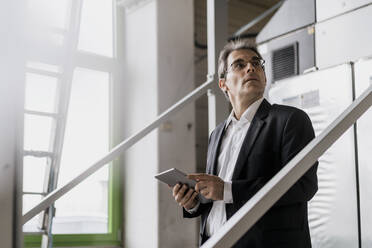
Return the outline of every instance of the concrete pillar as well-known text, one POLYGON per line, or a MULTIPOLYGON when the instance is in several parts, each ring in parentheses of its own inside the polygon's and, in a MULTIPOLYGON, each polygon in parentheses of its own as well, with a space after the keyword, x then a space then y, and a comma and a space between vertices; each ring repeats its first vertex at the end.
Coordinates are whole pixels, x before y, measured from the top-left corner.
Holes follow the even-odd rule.
POLYGON ((214 76, 215 80, 214 87, 208 91, 208 106, 209 128, 209 133, 211 133, 218 124, 227 118, 229 103, 218 86, 218 68, 217 66, 219 53, 227 42, 227 37, 228 33, 227 29, 228 25, 228 16, 227 1, 211 0, 207 0, 207 14, 208 54, 208 76, 214 76))
POLYGON ((22 174, 21 165, 22 158, 20 155, 23 132, 23 118, 22 111, 23 107, 24 83, 24 59, 22 29, 22 13, 23 1, 11 2, 3 3, 0 9, 0 34, 2 38, 0 42, 0 139, 0 239, 2 248, 22 247, 22 235, 20 222, 21 212, 21 199, 22 174))
MULTIPOLYGON (((193 75, 194 58, 193 47, 193 1, 187 0, 156 0, 148 1, 135 1, 123 6, 125 9, 124 26, 125 48, 123 53, 125 57, 125 67, 122 88, 123 123, 122 130, 125 138, 141 129, 153 119, 188 93, 194 88, 193 75)), ((198 229, 197 220, 186 220, 182 218, 182 209, 175 203, 171 193, 171 189, 167 186, 158 182, 153 176, 157 173, 173 167, 177 168, 188 173, 195 172, 195 156, 194 105, 192 104, 182 110, 159 128, 151 133, 127 151, 124 156, 124 247, 196 247, 198 240, 198 229)))

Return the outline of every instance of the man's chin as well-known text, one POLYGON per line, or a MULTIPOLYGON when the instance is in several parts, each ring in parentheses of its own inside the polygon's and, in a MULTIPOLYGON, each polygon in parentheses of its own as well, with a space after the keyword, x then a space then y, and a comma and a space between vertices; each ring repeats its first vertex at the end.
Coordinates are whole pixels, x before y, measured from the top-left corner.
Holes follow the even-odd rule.
POLYGON ((264 92, 262 90, 258 90, 259 89, 255 90, 250 90, 241 94, 241 98, 254 99, 258 99, 262 97, 264 92))

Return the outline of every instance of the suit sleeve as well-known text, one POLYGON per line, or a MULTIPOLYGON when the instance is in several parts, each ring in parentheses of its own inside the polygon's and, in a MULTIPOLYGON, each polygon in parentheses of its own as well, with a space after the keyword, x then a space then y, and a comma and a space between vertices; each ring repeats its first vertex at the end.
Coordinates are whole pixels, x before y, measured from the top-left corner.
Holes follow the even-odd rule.
POLYGON ((200 203, 200 204, 196 212, 192 213, 190 213, 183 208, 182 207, 183 211, 183 217, 186 218, 192 218, 197 217, 203 214, 204 212, 205 211, 209 209, 211 204, 213 203, 205 203, 207 204, 200 203))
MULTIPOLYGON (((300 110, 299 110, 292 113, 288 119, 285 126, 282 139, 281 152, 281 162, 283 167, 307 145, 315 136, 313 128, 310 120, 306 113, 300 110)), ((318 162, 316 162, 279 200, 276 204, 277 206, 309 201, 315 194, 318 188, 317 179, 317 168, 318 162)))

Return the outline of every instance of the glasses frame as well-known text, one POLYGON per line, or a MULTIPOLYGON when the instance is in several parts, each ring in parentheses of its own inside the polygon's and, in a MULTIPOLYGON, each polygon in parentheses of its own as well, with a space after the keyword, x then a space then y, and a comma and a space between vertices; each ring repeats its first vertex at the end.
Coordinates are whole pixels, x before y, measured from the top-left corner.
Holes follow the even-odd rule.
POLYGON ((243 61, 245 64, 242 69, 245 68, 246 68, 247 65, 250 64, 256 69, 261 67, 264 71, 265 60, 261 58, 254 58, 249 61, 239 60, 238 61, 234 61, 224 73, 223 78, 226 78, 226 76, 229 72, 234 71, 232 72, 237 72, 237 70, 232 68, 234 64, 238 63, 243 61), (258 65, 254 65, 255 60, 256 61, 259 61, 259 63, 258 65))

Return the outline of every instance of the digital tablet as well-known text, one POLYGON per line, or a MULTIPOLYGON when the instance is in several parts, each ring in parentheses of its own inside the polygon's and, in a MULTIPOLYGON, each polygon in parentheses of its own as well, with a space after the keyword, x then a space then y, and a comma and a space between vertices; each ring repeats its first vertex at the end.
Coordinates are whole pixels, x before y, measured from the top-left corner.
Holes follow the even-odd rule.
MULTIPOLYGON (((187 178, 187 174, 175 168, 173 168, 166 171, 160 173, 155 176, 155 178, 156 178, 164 183, 169 185, 173 188, 177 183, 181 183, 189 186, 187 187, 194 188, 197 182, 195 180, 189 179, 187 178)), ((203 195, 198 194, 201 204, 202 203, 212 202, 211 201, 210 199, 206 199, 203 195)))

